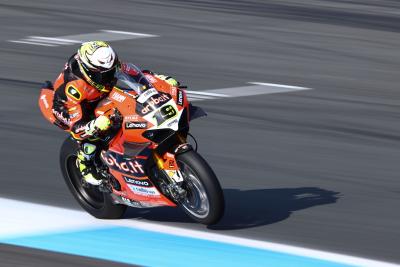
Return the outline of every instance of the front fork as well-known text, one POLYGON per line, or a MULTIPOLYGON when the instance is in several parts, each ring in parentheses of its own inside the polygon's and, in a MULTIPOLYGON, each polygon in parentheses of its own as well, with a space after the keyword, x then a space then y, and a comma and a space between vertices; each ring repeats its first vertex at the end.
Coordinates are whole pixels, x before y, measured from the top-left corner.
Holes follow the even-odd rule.
MULTIPOLYGON (((166 190, 173 198, 174 200, 179 201, 186 198, 186 190, 182 188, 183 182, 184 182, 184 178, 183 174, 178 165, 176 159, 176 155, 177 155, 191 149, 191 145, 183 142, 178 145, 173 149, 174 153, 167 152, 163 155, 158 154, 156 150, 153 150, 153 157, 156 164, 158 168, 168 182, 166 190)), ((180 137, 181 141, 186 141, 186 140, 180 137)))

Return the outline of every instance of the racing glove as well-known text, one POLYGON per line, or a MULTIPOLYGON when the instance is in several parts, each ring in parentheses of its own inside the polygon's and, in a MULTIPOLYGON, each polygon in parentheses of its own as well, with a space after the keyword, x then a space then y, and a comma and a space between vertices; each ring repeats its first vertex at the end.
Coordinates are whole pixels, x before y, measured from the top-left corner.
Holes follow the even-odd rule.
POLYGON ((96 134, 101 131, 105 131, 110 128, 111 124, 111 122, 109 118, 106 116, 102 115, 93 120, 88 123, 85 128, 85 133, 90 136, 94 136, 96 134))
POLYGON ((172 86, 175 86, 176 87, 180 85, 180 83, 176 80, 173 78, 169 76, 159 74, 155 74, 156 77, 165 81, 172 86))

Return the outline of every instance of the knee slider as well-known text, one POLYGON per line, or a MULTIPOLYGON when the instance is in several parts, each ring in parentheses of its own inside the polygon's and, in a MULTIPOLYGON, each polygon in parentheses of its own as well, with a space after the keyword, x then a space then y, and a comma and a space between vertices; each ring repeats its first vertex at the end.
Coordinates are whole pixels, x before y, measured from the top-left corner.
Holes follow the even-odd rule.
POLYGON ((96 146, 94 144, 88 143, 84 143, 82 146, 83 151, 86 155, 90 155, 94 154, 94 153, 96 150, 96 146))

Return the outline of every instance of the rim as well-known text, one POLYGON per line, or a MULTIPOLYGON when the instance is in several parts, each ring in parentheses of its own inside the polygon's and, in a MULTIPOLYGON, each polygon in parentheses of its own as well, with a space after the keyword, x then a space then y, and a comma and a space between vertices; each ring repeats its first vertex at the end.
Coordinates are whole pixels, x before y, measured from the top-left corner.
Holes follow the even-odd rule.
POLYGON ((185 182, 184 187, 187 191, 187 195, 185 199, 181 203, 182 207, 188 212, 194 216, 198 218, 204 218, 208 216, 210 211, 210 206, 207 194, 204 186, 201 181, 193 170, 190 166, 181 161, 178 161, 179 166, 182 173, 183 173, 185 182))
POLYGON ((69 180, 75 191, 79 199, 84 202, 93 208, 97 209, 101 209, 104 205, 104 194, 99 191, 97 186, 95 186, 88 184, 87 187, 83 187, 82 182, 82 176, 76 165, 77 155, 72 155, 66 159, 66 167, 67 173, 69 180))

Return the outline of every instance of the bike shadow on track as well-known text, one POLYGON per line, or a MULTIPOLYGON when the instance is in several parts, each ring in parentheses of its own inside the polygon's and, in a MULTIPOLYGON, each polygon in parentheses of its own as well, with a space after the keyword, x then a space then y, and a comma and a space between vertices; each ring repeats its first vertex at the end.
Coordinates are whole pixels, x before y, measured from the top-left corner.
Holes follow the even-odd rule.
MULTIPOLYGON (((292 212, 309 208, 316 206, 335 203, 338 199, 340 193, 315 187, 302 187, 298 188, 261 189, 251 190, 224 189, 225 202, 226 206, 224 216, 218 224, 207 227, 214 230, 227 230, 242 229, 271 224, 284 220, 290 217, 292 212)), ((182 210, 175 208, 161 207, 163 208, 141 209, 129 209, 125 215, 125 218, 142 218, 149 221, 194 223, 182 210)))

